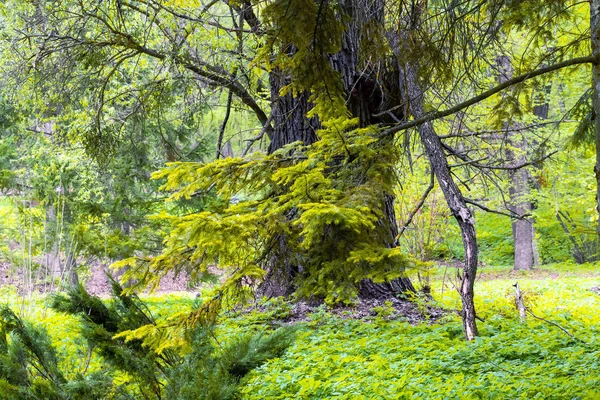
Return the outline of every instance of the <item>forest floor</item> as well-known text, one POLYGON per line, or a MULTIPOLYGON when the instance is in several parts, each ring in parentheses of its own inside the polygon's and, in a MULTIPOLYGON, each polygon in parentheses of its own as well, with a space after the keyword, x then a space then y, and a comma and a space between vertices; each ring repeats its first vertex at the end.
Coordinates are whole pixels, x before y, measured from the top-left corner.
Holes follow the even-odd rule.
MULTIPOLYGON (((465 342, 459 313, 460 297, 455 289, 457 271, 454 267, 438 266, 411 276, 417 288, 428 281, 432 296, 417 296, 408 307, 404 301, 362 303, 340 308, 286 302, 280 299, 260 302, 252 308, 223 313, 217 333, 220 344, 255 331, 269 331, 283 325, 294 325, 298 327, 295 341, 282 357, 270 361, 250 374, 242 383, 240 397, 246 399, 470 399, 474 398, 497 399, 599 399, 600 393, 600 264, 573 265, 558 264, 544 266, 531 271, 512 271, 507 267, 482 267, 475 289, 480 336, 472 342, 465 342), (520 321, 515 305, 514 285, 519 282, 526 306, 530 312, 524 322, 520 321)), ((0 300, 28 319, 44 326, 67 363, 73 363, 78 354, 86 351, 85 343, 80 339, 77 319, 52 312, 41 297, 22 299, 7 287, 0 288, 0 300)), ((193 292, 163 293, 142 296, 158 320, 180 311, 190 310, 196 296, 193 292)), ((88 371, 103 370, 101 358, 93 357, 88 371)))
MULTIPOLYGON (((573 265, 557 264, 544 266, 530 271, 512 271, 507 267, 482 267, 475 290, 480 336, 472 342, 465 342, 460 318, 457 312, 447 312, 435 320, 427 318, 427 310, 433 307, 449 311, 460 309, 460 297, 455 289, 458 283, 455 268, 439 265, 428 272, 432 298, 417 297, 414 303, 423 314, 426 323, 414 324, 402 315, 395 315, 391 307, 380 306, 373 309, 374 313, 359 320, 343 318, 322 308, 311 314, 300 324, 302 328, 296 341, 283 357, 272 361, 252 373, 242 389, 243 398, 252 399, 330 399, 485 399, 596 399, 600 398, 600 264, 573 265), (515 305, 515 285, 518 281, 529 313, 525 321, 520 321, 515 305)), ((275 315, 285 315, 286 308, 279 304, 276 312, 266 313, 263 321, 259 315, 241 317, 228 322, 237 329, 246 329, 259 321, 264 325, 275 315)), ((417 286, 426 280, 420 270, 421 280, 416 273, 412 277, 417 286)))
MULTIPOLYGON (((8 286, 12 286, 16 288, 18 293, 25 294, 31 291, 42 293, 53 292, 60 284, 60 277, 53 280, 40 278, 39 274, 34 272, 31 277, 25 275, 23 268, 14 268, 9 262, 0 262, 0 287, 8 286)), ((114 272, 110 270, 106 264, 99 262, 93 262, 84 272, 80 271, 79 278, 87 291, 91 294, 103 297, 110 295, 111 291, 110 281, 108 275, 115 277, 118 276, 114 272)), ((156 293, 198 292, 198 289, 190 287, 188 278, 184 273, 177 276, 170 272, 162 279, 156 293)))

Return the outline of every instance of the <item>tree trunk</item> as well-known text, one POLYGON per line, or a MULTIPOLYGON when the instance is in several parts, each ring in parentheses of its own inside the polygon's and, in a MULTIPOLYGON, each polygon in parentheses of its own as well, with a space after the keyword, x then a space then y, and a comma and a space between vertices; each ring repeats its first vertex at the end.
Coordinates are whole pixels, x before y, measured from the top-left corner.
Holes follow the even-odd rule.
MULTIPOLYGON (((320 126, 318 120, 314 118, 310 119, 305 116, 310 109, 308 92, 301 93, 294 97, 291 92, 280 97, 280 92, 283 87, 290 83, 290 79, 279 70, 274 70, 270 75, 272 114, 273 131, 268 150, 269 155, 286 145, 300 140, 306 145, 310 145, 318 140, 316 133, 320 126)), ((258 290, 259 295, 268 297, 289 296, 295 291, 294 279, 302 269, 302 260, 296 259, 292 256, 293 252, 290 248, 287 236, 284 232, 274 232, 264 264, 266 274, 258 290)), ((286 218, 291 221, 296 215, 296 210, 292 210, 286 218)))
POLYGON ((290 91, 283 96, 279 96, 282 88, 290 83, 290 78, 285 75, 279 70, 275 70, 270 75, 272 114, 273 131, 268 153, 270 154, 286 145, 297 141, 301 141, 306 145, 310 145, 318 140, 316 133, 320 126, 318 120, 315 118, 308 119, 306 116, 311 107, 308 100, 310 94, 307 92, 300 93, 295 98, 290 91))
MULTIPOLYGON (((596 158, 596 162, 594 170, 596 181, 596 206, 598 214, 600 215, 600 64, 592 64, 592 75, 593 93, 592 97, 593 109, 593 118, 595 138, 596 158)), ((591 41, 592 55, 599 59, 600 55, 600 0, 590 0, 590 23, 591 41)), ((597 234, 600 235, 600 217, 596 227, 597 234)))
MULTIPOLYGON (((534 264, 534 251, 533 220, 530 216, 525 218, 517 218, 512 221, 512 226, 514 245, 514 270, 524 270, 531 269, 534 264)), ((529 174, 527 170, 522 169, 509 172, 511 186, 509 190, 511 206, 512 211, 519 216, 527 215, 531 215, 532 209, 532 204, 530 200, 529 174)), ((519 163, 526 163, 526 157, 522 155, 512 159, 519 163)))
MULTIPOLYGON (((464 197, 452 177, 450 169, 442 143, 435 131, 432 122, 427 122, 417 126, 417 130, 434 174, 444 195, 449 208, 460 228, 464 250, 465 261, 459 291, 462 302, 462 317, 464 330, 467 340, 473 340, 478 334, 474 301, 474 286, 478 264, 478 247, 475 226, 475 219, 467 205, 464 197)), ((426 114, 424 106, 424 91, 418 78, 418 60, 406 58, 401 49, 409 49, 413 42, 413 32, 421 23, 421 17, 422 7, 427 5, 420 4, 412 7, 410 14, 399 16, 407 24, 403 29, 400 24, 398 33, 390 37, 395 54, 402 66, 400 80, 402 86, 403 102, 415 120, 426 114)))
MULTIPOLYGON (((365 24, 383 21, 384 9, 382 0, 346 0, 341 2, 341 8, 349 18, 348 28, 343 37, 341 51, 330 57, 333 68, 340 73, 345 92, 348 93, 348 107, 351 113, 358 118, 362 127, 381 122, 372 116, 377 113, 384 102, 384 97, 389 102, 400 99, 392 93, 383 93, 382 87, 387 87, 398 92, 398 85, 385 85, 378 79, 383 73, 378 76, 371 69, 359 68, 358 51, 363 36, 365 24)), ((319 122, 314 118, 309 120, 306 115, 311 106, 308 101, 309 93, 305 92, 293 97, 290 92, 284 96, 278 96, 281 88, 290 83, 289 78, 275 70, 270 77, 273 119, 273 135, 269 148, 269 154, 292 142, 301 141, 305 144, 311 144, 318 140, 316 132, 319 128, 319 122)), ((285 235, 281 233, 274 236, 267 275, 259 290, 260 294, 269 296, 288 295, 294 291, 293 280, 296 275, 302 272, 302 260, 289 259, 290 251, 285 235)), ((365 280, 359 284, 358 293, 361 298, 388 298, 407 291, 416 291, 408 278, 402 277, 386 283, 375 283, 370 280, 365 280)), ((393 194, 384 194, 383 202, 384 217, 379 221, 378 230, 374 234, 381 238, 382 244, 388 247, 395 247, 398 230, 393 202, 393 194)), ((296 215, 294 210, 287 218, 291 219, 296 215)), ((393 139, 387 139, 392 146, 393 139)))
MULTIPOLYGON (((344 91, 348 94, 349 108, 353 116, 358 118, 361 127, 386 122, 373 115, 400 103, 401 97, 399 90, 398 73, 399 67, 397 62, 389 63, 380 60, 379 69, 360 67, 358 58, 361 41, 365 38, 366 27, 370 24, 382 24, 384 19, 384 2, 380 0, 346 0, 340 2, 342 8, 351 21, 347 26, 347 30, 343 38, 342 51, 332 57, 332 63, 336 71, 341 72, 344 91)), ((415 288, 407 277, 400 277, 389 282, 375 283, 369 279, 362 281, 359 285, 359 297, 364 298, 387 298, 394 297, 401 293, 415 292, 415 288)), ((384 193, 384 216, 378 223, 379 232, 377 233, 384 245, 389 248, 397 246, 398 228, 394 205, 394 196, 390 193, 384 193)), ((387 145, 394 146, 393 138, 386 138, 387 145)), ((401 112, 395 119, 405 118, 401 112)))
MULTIPOLYGON (((405 277, 400 277, 389 282, 379 283, 375 283, 369 279, 362 281, 359 285, 359 297, 367 299, 368 298, 382 299, 394 297, 401 293, 416 292, 416 291, 409 278, 405 277)), ((394 197, 391 195, 385 195, 384 213, 389 220, 380 222, 385 226, 382 226, 384 239, 387 237, 387 241, 385 243, 386 247, 393 247, 397 245, 398 228, 394 206, 394 197)))
MULTIPOLYGON (((512 228, 514 248, 514 270, 527 270, 533 268, 534 258, 534 251, 533 220, 530 216, 525 218, 513 218, 512 223, 512 228)), ((532 209, 530 185, 530 175, 528 170, 523 168, 515 170, 510 170, 508 174, 510 183, 509 191, 511 211, 518 216, 531 215, 532 209)), ((517 128, 515 124, 506 124, 507 131, 506 135, 507 145, 506 155, 509 162, 513 164, 523 164, 527 162, 527 144, 522 135, 511 131, 511 128, 517 128)), ((500 56, 497 60, 501 74, 498 81, 502 84, 513 77, 513 68, 509 56, 500 56)))
MULTIPOLYGON (((474 286, 478 263, 478 248, 473 216, 460 190, 452 178, 448 162, 444 153, 441 141, 437 135, 431 122, 426 122, 417 128, 431 166, 450 209, 460 228, 464 249, 465 263, 460 288, 460 292, 462 303, 462 314, 464 330, 467 340, 473 340, 478 334, 474 301, 474 286)), ((409 108, 414 118, 417 119, 425 114, 424 105, 424 93, 418 81, 415 67, 408 61, 405 67, 405 84, 409 108)))

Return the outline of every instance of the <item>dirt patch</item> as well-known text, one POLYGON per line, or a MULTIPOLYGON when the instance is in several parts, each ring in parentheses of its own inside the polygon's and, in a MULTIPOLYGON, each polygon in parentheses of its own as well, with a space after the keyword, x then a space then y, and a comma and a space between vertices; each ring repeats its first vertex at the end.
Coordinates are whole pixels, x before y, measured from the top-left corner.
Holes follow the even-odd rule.
MULTIPOLYGON (((417 304, 410 301, 392 298, 384 300, 376 299, 361 299, 357 303, 350 306, 338 306, 331 308, 326 308, 326 312, 342 319, 370 320, 377 317, 380 317, 386 320, 403 320, 413 325, 425 322, 428 323, 434 323, 449 312, 437 307, 427 306, 419 307, 417 304)), ((285 303, 291 307, 289 311, 275 314, 282 314, 279 316, 275 315, 273 319, 291 325, 301 322, 306 322, 311 320, 311 315, 315 313, 322 312, 324 308, 323 304, 311 303, 304 301, 285 303)), ((272 306, 254 306, 241 311, 242 314, 249 313, 253 311, 266 312, 274 311, 272 306)))
MULTIPOLYGON (((14 268, 8 263, 4 262, 0 262, 0 287, 10 286, 14 286, 20 295, 33 291, 40 293, 51 293, 57 291, 59 286, 56 282, 58 278, 53 279, 49 277, 42 271, 38 271, 30 277, 25 276, 23 268, 14 268)), ((109 269, 107 264, 99 262, 95 262, 90 265, 90 269, 86 276, 81 276, 80 280, 83 285, 90 294, 98 296, 109 296, 111 293, 111 286, 109 276, 116 277, 113 271, 109 269)), ((177 276, 171 272, 162 278, 157 292, 162 293, 185 292, 197 292, 196 288, 190 288, 188 276, 182 273, 177 276)))

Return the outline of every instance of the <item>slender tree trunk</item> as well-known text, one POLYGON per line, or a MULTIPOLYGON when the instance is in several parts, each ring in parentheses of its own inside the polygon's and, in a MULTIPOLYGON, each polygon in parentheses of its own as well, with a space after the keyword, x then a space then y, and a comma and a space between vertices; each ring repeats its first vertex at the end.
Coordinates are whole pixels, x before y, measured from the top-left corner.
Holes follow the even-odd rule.
MULTIPOLYGON (((464 330, 467 340, 473 340, 478 334, 474 301, 474 286, 478 263, 478 248, 474 223, 474 218, 466 203, 463 195, 451 176, 450 170, 447 159, 444 153, 441 141, 437 135, 431 122, 427 122, 417 128, 431 166, 450 209, 460 228, 464 249, 465 263, 460 288, 460 292, 462 303, 462 314, 464 330)), ((425 114, 424 105, 424 93, 417 79, 416 69, 408 62, 405 68, 405 85, 410 110, 415 120, 425 114)))
MULTIPOLYGON (((534 258, 534 251, 533 220, 530 216, 525 218, 516 218, 512 220, 512 228, 514 248, 514 270, 525 270, 533 268, 534 258)), ((523 168, 515 170, 512 170, 508 172, 510 184, 509 190, 511 211, 519 216, 531 215, 532 209, 530 185, 530 175, 528 169, 523 168)), ((516 127, 516 125, 506 124, 507 131, 506 135, 507 145, 506 155, 509 161, 515 164, 524 164, 527 160, 527 144, 522 135, 518 133, 511 132, 510 129, 516 127)), ((500 56, 497 60, 501 74, 498 82, 503 83, 512 78, 514 70, 509 56, 500 56)))
MULTIPOLYGON (((419 135, 434 174, 444 195, 449 208, 460 228, 464 251, 465 261, 459 291, 462 302, 462 315, 464 332, 467 340, 473 340, 478 334, 474 301, 474 286, 478 265, 478 247, 476 235, 474 216, 466 204, 465 199, 452 177, 450 169, 442 143, 435 131, 432 122, 427 122, 417 126, 419 135)), ((410 15, 399 15, 405 22, 404 28, 400 24, 398 33, 390 38, 395 55, 403 67, 401 73, 400 79, 403 95, 403 102, 412 116, 417 119, 425 115, 424 100, 424 91, 418 78, 418 60, 406 58, 401 49, 409 49, 413 42, 412 32, 421 24, 421 15, 423 8, 428 5, 425 3, 413 4, 410 15)))
MULTIPOLYGON (((596 163, 594 169, 597 187, 596 188, 596 206, 598 214, 600 215, 600 65, 593 63, 592 69, 593 99, 592 97, 593 107, 593 114, 596 154, 596 163)), ((590 21, 591 43, 592 55, 600 59, 600 0, 590 0, 590 21)), ((600 234, 600 217, 596 229, 599 236, 600 234)))
POLYGON ((586 253, 583 249, 579 244, 575 236, 571 232, 566 222, 570 221, 569 220, 568 216, 564 214, 559 210, 557 210, 555 215, 563 230, 568 236, 573 246, 573 256, 577 264, 582 264, 588 261, 586 257, 586 253))

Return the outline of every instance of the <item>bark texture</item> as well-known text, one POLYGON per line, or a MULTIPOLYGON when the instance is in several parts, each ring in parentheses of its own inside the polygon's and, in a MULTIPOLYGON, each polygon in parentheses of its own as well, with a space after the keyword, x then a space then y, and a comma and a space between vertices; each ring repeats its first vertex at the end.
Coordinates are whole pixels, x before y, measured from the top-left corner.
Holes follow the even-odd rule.
MULTIPOLYGON (((437 135, 431 122, 427 122, 418 126, 419 136, 427 154, 432 169, 443 192, 448 205, 460 228, 463 244, 465 261, 461 284, 459 288, 462 302, 462 310, 463 326, 467 340, 473 340, 478 334, 474 301, 474 286, 478 263, 478 246, 476 237, 475 222, 471 211, 468 207, 460 190, 452 178, 447 159, 444 153, 441 141, 437 135)), ((425 115, 424 104, 424 92, 417 78, 416 68, 408 61, 405 66, 405 84, 408 104, 411 112, 415 119, 425 115)))
MULTIPOLYGON (((596 206, 598 214, 600 215, 600 65, 595 62, 592 66, 592 76, 593 92, 592 96, 593 108, 593 116, 592 120, 594 124, 595 143, 596 153, 596 162, 594 170, 596 181, 596 206)), ((597 61, 600 57, 600 0, 590 0, 590 27, 592 55, 597 61)), ((600 234, 600 217, 596 229, 599 236, 600 234)))
MULTIPOLYGON (((331 65, 340 75, 344 91, 347 95, 349 111, 359 120, 362 127, 383 122, 382 119, 374 116, 384 108, 399 102, 399 86, 397 82, 397 67, 392 73, 388 73, 387 65, 377 65, 381 68, 376 75, 373 67, 359 65, 360 44, 367 30, 366 25, 383 21, 384 13, 383 0, 345 0, 340 2, 341 8, 348 18, 348 27, 342 39, 342 48, 340 52, 330 57, 331 65), (395 77, 395 82, 389 83, 386 78, 395 77)), ((300 140, 305 144, 311 144, 318 140, 316 132, 319 128, 319 121, 314 118, 310 119, 305 116, 311 107, 308 100, 309 93, 305 92, 293 97, 290 93, 279 97, 280 89, 291 82, 288 77, 276 70, 270 77, 273 119, 273 131, 269 151, 271 153, 287 144, 300 140)), ((267 276, 260 290, 261 294, 269 296, 289 295, 294 292, 293 281, 295 276, 302 272, 302 260, 290 259, 292 252, 284 234, 278 234, 273 240, 267 276)), ((360 283, 358 288, 359 296, 365 298, 385 298, 395 296, 400 293, 415 290, 409 278, 399 278, 389 282, 377 284, 368 279, 360 283)), ((385 246, 392 247, 396 245, 396 238, 398 231, 394 207, 394 196, 388 193, 383 196, 384 216, 378 224, 376 235, 385 246)), ((392 144, 393 138, 385 139, 392 144)), ((293 212, 288 218, 294 218, 293 212)))

